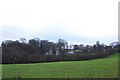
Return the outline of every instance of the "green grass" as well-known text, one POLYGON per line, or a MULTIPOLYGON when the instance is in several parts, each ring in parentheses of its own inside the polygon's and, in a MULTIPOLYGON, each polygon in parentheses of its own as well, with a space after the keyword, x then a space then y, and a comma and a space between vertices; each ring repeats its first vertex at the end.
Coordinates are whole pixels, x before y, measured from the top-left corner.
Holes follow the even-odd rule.
POLYGON ((66 76, 70 77, 71 78, 118 78, 118 54, 115 54, 106 58, 99 59, 86 61, 73 61, 59 62, 43 63, 26 64, 6 64, 2 65, 3 74, 3 78, 11 78, 15 77, 17 78, 19 74, 21 77, 22 78, 66 78, 66 76))
POLYGON ((2 65, 0 63, 0 80, 2 77, 2 65))

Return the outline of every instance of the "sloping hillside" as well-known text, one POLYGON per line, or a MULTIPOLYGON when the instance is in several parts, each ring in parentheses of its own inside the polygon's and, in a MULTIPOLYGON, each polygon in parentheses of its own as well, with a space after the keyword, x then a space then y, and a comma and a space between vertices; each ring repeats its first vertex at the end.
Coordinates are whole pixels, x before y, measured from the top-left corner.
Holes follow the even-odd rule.
POLYGON ((106 58, 98 59, 94 60, 82 61, 75 61, 59 62, 43 63, 27 64, 4 64, 3 67, 3 78, 11 78, 20 76, 22 78, 64 78, 68 77, 73 78, 91 78, 89 77, 94 78, 117 78, 118 76, 118 53, 115 54, 106 58))

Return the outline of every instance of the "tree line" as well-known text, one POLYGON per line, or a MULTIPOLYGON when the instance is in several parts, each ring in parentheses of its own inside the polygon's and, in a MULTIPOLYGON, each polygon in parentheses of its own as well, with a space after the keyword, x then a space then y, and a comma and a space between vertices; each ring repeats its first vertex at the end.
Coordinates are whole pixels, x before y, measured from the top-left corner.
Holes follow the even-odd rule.
POLYGON ((29 63, 44 62, 61 61, 68 61, 83 60, 87 60, 100 58, 108 56, 115 53, 116 52, 120 51, 120 44, 117 42, 111 43, 109 46, 104 44, 100 44, 100 42, 98 41, 95 42, 97 43, 92 46, 90 45, 86 45, 82 44, 78 45, 77 44, 68 46, 68 42, 66 40, 60 39, 59 38, 57 42, 51 42, 47 40, 41 40, 38 38, 31 39, 27 41, 25 38, 20 38, 22 39, 14 41, 10 40, 7 40, 3 41, 1 45, 2 47, 2 63, 9 63, 13 64, 18 63, 29 63))

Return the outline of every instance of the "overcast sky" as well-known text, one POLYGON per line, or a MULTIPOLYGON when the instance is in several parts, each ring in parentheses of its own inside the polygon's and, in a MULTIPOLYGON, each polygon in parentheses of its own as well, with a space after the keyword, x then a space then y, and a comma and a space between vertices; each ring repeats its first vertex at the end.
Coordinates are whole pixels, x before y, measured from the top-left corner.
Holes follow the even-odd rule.
POLYGON ((118 1, 120 0, 1 0, 0 3, 0 32, 1 36, 0 38, 0 42, 4 40, 14 40, 22 38, 30 39, 36 37, 40 38, 41 39, 46 39, 51 41, 55 41, 59 39, 60 38, 64 39, 72 44, 82 44, 80 43, 89 44, 93 44, 98 40, 102 43, 108 44, 110 43, 118 40, 118 1))

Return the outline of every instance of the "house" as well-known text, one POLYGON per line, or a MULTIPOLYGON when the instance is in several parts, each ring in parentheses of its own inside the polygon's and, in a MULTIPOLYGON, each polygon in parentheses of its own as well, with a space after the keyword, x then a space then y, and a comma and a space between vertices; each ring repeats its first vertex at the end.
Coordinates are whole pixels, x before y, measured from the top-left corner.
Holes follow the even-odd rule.
POLYGON ((52 51, 54 50, 50 50, 44 54, 49 55, 59 55, 60 54, 59 50, 52 51))
POLYGON ((67 54, 74 54, 74 52, 72 51, 68 51, 67 54))

